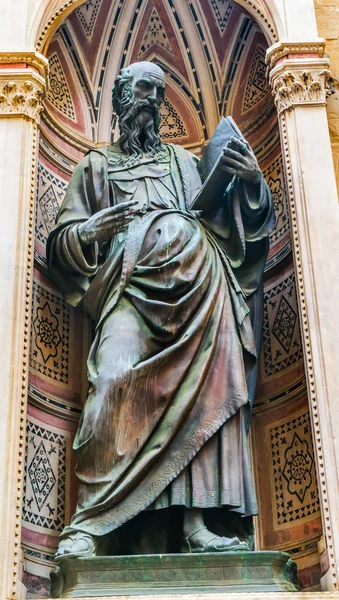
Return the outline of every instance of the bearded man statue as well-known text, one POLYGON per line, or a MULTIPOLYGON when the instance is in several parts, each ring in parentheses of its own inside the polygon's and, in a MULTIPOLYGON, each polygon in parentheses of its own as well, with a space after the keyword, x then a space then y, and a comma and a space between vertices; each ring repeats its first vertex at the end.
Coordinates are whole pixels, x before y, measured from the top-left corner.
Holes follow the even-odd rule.
POLYGON ((159 134, 160 108, 164 96, 165 80, 163 70, 154 64, 140 61, 122 70, 114 82, 113 105, 119 119, 121 137, 116 143, 89 151, 76 168, 48 242, 49 265, 65 298, 73 307, 81 303, 93 320, 95 331, 88 359, 88 394, 74 443, 79 485, 77 511, 61 536, 57 557, 99 555, 102 541, 142 512, 150 518, 176 506, 182 507, 182 552, 220 552, 248 548, 238 537, 218 535, 206 527, 206 509, 221 508, 246 516, 258 513, 246 434, 250 410, 249 377, 256 367, 257 353, 254 332, 262 308, 260 297, 263 273, 268 247, 268 235, 274 224, 271 198, 252 149, 239 139, 225 147, 220 167, 233 179, 211 208, 201 215, 191 210, 192 202, 201 187, 197 157, 176 144, 162 144, 159 134))

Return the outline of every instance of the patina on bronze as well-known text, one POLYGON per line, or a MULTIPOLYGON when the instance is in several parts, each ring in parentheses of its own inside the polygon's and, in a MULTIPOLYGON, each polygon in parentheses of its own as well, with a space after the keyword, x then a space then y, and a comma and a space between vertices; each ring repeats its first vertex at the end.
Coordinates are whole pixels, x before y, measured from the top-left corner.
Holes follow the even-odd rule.
POLYGON ((179 554, 80 558, 75 559, 65 558, 55 567, 51 575, 52 585, 52 597, 57 598, 94 597, 139 595, 154 596, 159 594, 164 595, 195 594, 199 593, 216 594, 236 592, 246 594, 253 592, 297 592, 298 588, 295 563, 291 561, 287 553, 270 551, 262 552, 230 552, 226 554, 219 553, 179 554))
POLYGON ((119 117, 121 136, 118 142, 89 152, 77 166, 48 242, 48 264, 68 302, 76 307, 81 301, 95 324, 95 334, 88 360, 89 390, 74 444, 79 484, 78 502, 75 514, 61 536, 57 558, 98 555, 101 541, 145 510, 150 514, 176 506, 184 507, 182 551, 191 553, 245 550, 249 547, 237 537, 219 536, 205 527, 203 509, 225 507, 244 516, 258 513, 246 440, 260 332, 262 274, 268 250, 268 235, 274 224, 272 201, 253 152, 247 143, 234 139, 224 149, 220 167, 230 184, 202 215, 189 209, 201 185, 197 158, 179 146, 161 143, 159 132, 159 107, 164 97, 165 73, 155 64, 140 61, 119 72, 113 91, 113 106, 119 117))

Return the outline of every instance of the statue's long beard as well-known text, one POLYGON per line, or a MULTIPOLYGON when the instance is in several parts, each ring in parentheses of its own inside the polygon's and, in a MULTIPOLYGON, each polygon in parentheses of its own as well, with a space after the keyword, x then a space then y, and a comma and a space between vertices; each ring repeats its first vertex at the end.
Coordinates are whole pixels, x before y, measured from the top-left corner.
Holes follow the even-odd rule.
POLYGON ((135 100, 134 99, 125 104, 123 112, 119 119, 120 135, 120 147, 124 154, 135 158, 141 156, 144 151, 153 157, 163 150, 159 133, 160 113, 157 104, 151 105, 147 99, 143 100, 135 100), (147 120, 145 116, 140 114, 141 110, 146 107, 150 107, 151 111, 147 120))

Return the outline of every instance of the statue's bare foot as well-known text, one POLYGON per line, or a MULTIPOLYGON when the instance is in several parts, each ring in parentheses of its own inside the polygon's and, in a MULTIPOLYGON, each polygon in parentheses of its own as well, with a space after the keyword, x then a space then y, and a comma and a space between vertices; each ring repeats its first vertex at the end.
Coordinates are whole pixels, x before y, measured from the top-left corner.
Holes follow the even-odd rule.
POLYGON ((56 560, 63 558, 85 557, 89 557, 96 556, 97 545, 95 539, 90 535, 82 532, 78 532, 72 535, 69 535, 60 541, 55 557, 56 560))
POLYGON ((238 537, 229 538, 223 536, 219 536, 210 531, 204 526, 185 537, 182 551, 191 553, 214 552, 248 551, 250 546, 245 542, 241 542, 238 537))

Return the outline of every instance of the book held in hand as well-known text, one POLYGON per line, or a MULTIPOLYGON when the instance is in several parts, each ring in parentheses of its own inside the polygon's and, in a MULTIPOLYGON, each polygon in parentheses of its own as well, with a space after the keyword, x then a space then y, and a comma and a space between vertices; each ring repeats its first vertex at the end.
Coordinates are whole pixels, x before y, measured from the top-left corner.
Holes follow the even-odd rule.
POLYGON ((233 180, 233 175, 225 171, 220 168, 220 160, 223 154, 223 149, 232 137, 240 139, 244 142, 247 142, 231 116, 225 118, 224 116, 220 121, 214 133, 205 150, 203 157, 199 163, 198 169, 203 182, 202 187, 194 199, 190 209, 194 210, 203 210, 207 212, 212 209, 218 204, 229 184, 233 180))

